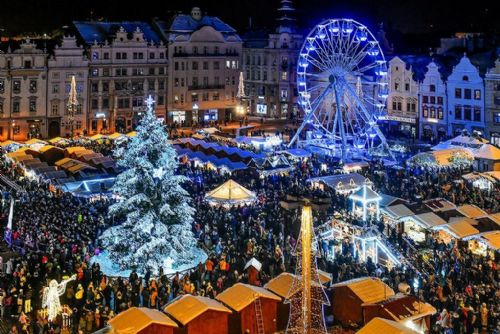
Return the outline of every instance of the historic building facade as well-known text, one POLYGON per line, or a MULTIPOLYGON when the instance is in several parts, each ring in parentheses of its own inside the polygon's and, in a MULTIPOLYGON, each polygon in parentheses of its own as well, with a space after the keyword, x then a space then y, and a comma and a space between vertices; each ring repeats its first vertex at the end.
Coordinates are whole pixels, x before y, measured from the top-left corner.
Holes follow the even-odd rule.
POLYGON ((160 37, 154 30, 150 24, 143 22, 75 22, 74 24, 80 36, 84 40, 89 61, 88 100, 88 123, 87 128, 89 134, 131 131, 136 124, 145 108, 144 100, 150 93, 156 101, 156 113, 159 118, 165 119, 166 111, 167 65, 167 50, 160 37))
POLYGON ((10 48, 6 53, 0 52, 0 139, 23 140, 45 137, 47 133, 46 111, 47 71, 47 55, 44 51, 37 49, 35 44, 28 39, 20 45, 20 48, 12 52, 10 48))
POLYGON ((298 115, 296 77, 296 63, 303 41, 303 36, 297 33, 294 27, 292 15, 294 9, 290 0, 282 0, 278 10, 280 14, 278 27, 274 33, 268 34, 264 32, 250 32, 244 37, 243 58, 243 71, 245 79, 245 89, 248 101, 248 108, 251 115, 270 118, 291 118, 298 115))
POLYGON ((69 136, 71 131, 68 109, 67 107, 71 81, 71 77, 75 75, 78 102, 78 106, 74 114, 74 135, 84 135, 88 133, 88 84, 89 62, 87 58, 84 54, 84 50, 82 46, 78 46, 75 36, 64 36, 60 46, 56 46, 53 56, 49 58, 48 63, 47 111, 47 133, 49 138, 60 136, 69 136))
POLYGON ((500 59, 496 59, 495 66, 488 71, 485 76, 485 134, 492 144, 500 147, 500 59))
POLYGON ((195 6, 189 15, 181 14, 177 15, 168 23, 161 21, 154 22, 168 44, 168 57, 169 63, 167 104, 168 108, 168 121, 180 124, 188 125, 211 121, 218 122, 228 121, 237 117, 237 111, 238 101, 237 96, 239 75, 241 70, 241 63, 242 41, 234 29, 216 17, 202 15, 201 10, 195 6))
POLYGON ((475 130, 484 136, 485 125, 484 110, 484 84, 478 70, 470 61, 468 57, 464 55, 458 64, 454 67, 452 72, 447 81, 448 107, 448 117, 449 115, 448 130, 449 134, 453 136, 458 134, 465 130, 471 135, 475 130))
POLYGON ((415 139, 418 135, 418 117, 419 113, 417 109, 418 105, 418 83, 414 80, 412 68, 407 68, 405 63, 401 58, 396 56, 389 61, 389 93, 387 101, 387 119, 390 133, 402 134, 415 139))
POLYGON ((438 65, 432 61, 427 66, 427 70, 423 80, 420 84, 419 92, 420 90, 419 109, 420 113, 419 120, 420 138, 428 140, 439 140, 445 138, 447 135, 447 103, 446 84, 442 79, 438 65))

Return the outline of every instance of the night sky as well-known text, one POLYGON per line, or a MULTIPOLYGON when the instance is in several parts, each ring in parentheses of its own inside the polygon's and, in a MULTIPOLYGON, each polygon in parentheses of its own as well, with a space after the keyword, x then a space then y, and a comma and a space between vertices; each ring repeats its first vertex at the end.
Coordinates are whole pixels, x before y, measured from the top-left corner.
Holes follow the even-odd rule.
MULTIPOLYGON (((196 5, 209 14, 218 16, 241 32, 248 27, 250 16, 254 27, 274 27, 277 8, 280 0, 147 0, 135 1, 136 5, 128 5, 129 1, 97 0, 1 0, 0 27, 11 33, 38 31, 50 31, 72 21, 89 19, 92 11, 94 19, 103 18, 110 20, 147 20, 153 17, 166 18, 176 11, 189 12, 190 8, 196 5)), ((449 34, 455 31, 475 31, 498 32, 500 20, 494 18, 493 1, 477 0, 473 2, 428 0, 402 0, 398 1, 382 0, 378 1, 364 0, 341 1, 337 0, 294 0, 299 27, 305 29, 319 22, 322 18, 345 17, 355 18, 372 27, 378 22, 384 21, 387 30, 401 33, 434 34, 449 34)))

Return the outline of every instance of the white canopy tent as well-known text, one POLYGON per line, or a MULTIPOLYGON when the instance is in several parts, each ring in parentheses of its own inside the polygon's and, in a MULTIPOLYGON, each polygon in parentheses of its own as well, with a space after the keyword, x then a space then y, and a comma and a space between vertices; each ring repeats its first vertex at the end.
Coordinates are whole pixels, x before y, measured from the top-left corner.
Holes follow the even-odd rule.
POLYGON ((224 183, 213 190, 207 193, 205 197, 208 202, 215 205, 222 205, 229 206, 236 205, 245 204, 253 202, 256 198, 255 193, 247 189, 236 182, 230 179, 224 183))

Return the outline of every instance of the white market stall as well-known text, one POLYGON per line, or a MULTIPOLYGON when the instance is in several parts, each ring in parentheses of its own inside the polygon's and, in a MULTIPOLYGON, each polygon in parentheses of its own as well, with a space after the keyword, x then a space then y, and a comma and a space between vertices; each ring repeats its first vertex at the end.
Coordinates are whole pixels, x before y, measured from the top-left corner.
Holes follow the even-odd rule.
POLYGON ((382 198, 365 183, 359 190, 349 195, 349 198, 352 202, 352 207, 353 213, 358 214, 362 216, 363 221, 366 221, 368 213, 374 214, 378 221, 380 214, 380 206, 379 204, 382 198), (356 203, 361 203, 361 208, 357 208, 356 203))
POLYGON ((256 200, 256 196, 255 193, 247 189, 236 182, 230 179, 224 183, 213 190, 207 193, 205 197, 208 202, 213 205, 231 206, 236 205, 250 204, 256 200))

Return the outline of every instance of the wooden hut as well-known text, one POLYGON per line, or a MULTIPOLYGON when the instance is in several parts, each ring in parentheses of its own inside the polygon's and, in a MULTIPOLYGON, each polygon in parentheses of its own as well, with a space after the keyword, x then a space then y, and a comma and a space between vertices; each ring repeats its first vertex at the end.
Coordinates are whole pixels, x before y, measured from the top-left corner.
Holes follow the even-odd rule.
POLYGON ((416 334, 421 333, 414 330, 397 322, 381 318, 375 318, 372 320, 357 332, 357 334, 382 334, 380 333, 387 334, 416 334))
POLYGON ((249 284, 257 286, 261 285, 259 276, 260 270, 261 272, 262 265, 258 260, 253 257, 252 258, 252 259, 247 262, 244 268, 245 271, 247 272, 249 284))
POLYGON ((282 299, 266 289, 246 284, 238 283, 224 291, 215 298, 224 304, 234 311, 230 318, 229 334, 246 334, 261 333, 270 334, 276 332, 277 318, 277 305, 282 299))
POLYGON ((174 334, 223 334, 228 333, 228 318, 232 311, 215 300, 205 297, 188 295, 184 295, 177 298, 165 307, 164 311, 179 323, 179 327, 174 329, 174 334))
POLYGON ((432 315, 436 313, 436 309, 429 304, 421 301, 414 296, 398 294, 383 301, 363 305, 363 311, 364 323, 367 323, 374 318, 378 317, 387 319, 406 324, 412 323, 411 328, 417 328, 423 332, 428 332, 430 325, 430 319, 432 315))
POLYGON ((169 318, 168 316, 157 310, 141 307, 141 308, 133 307, 119 314, 107 322, 110 328, 110 333, 117 334, 156 334, 160 333, 165 334, 174 334, 174 328, 178 327, 175 321, 169 318))
POLYGON ((331 305, 334 318, 346 326, 351 323, 361 324, 363 321, 363 304, 376 303, 384 300, 395 295, 395 291, 378 278, 370 277, 363 277, 339 283, 332 285, 333 291, 333 296, 331 305))

